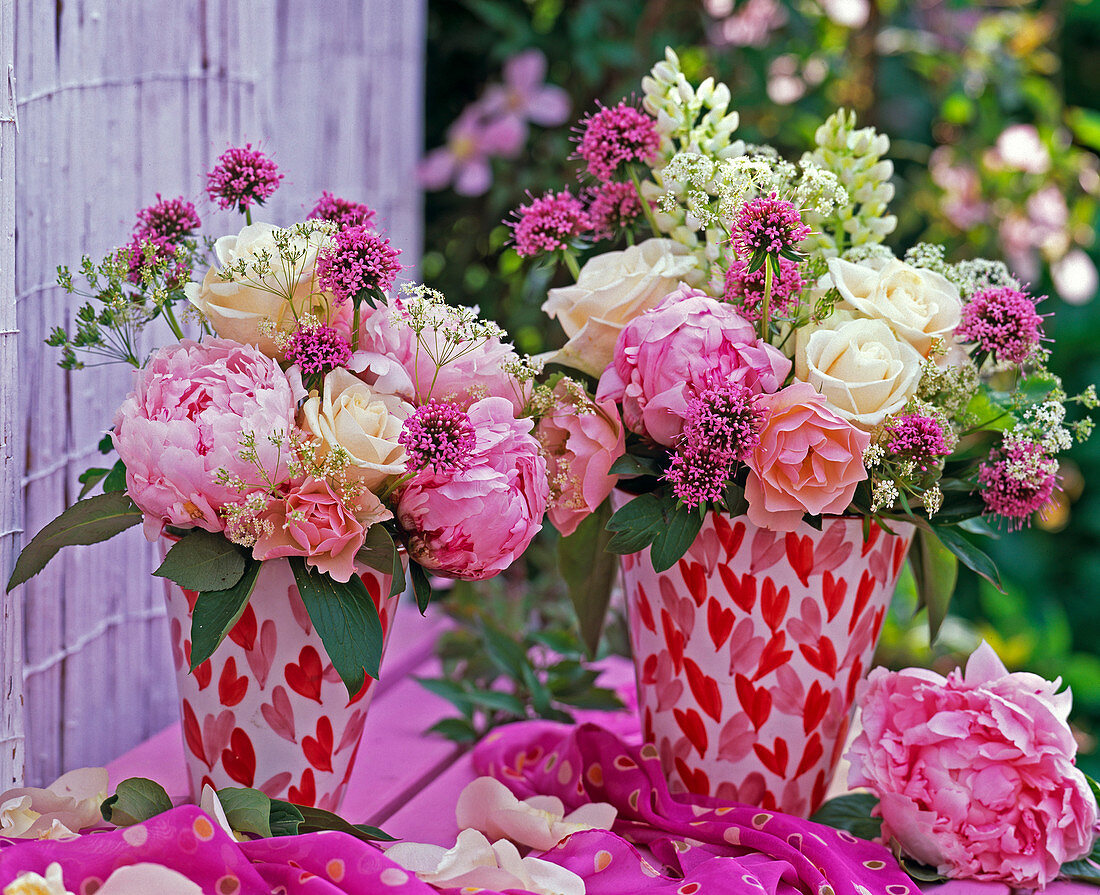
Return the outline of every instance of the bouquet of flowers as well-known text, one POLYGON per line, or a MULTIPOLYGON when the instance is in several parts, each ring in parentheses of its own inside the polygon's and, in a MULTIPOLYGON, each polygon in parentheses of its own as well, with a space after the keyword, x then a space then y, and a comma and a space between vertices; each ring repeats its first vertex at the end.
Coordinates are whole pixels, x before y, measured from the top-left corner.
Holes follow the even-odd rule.
POLYGON ((604 541, 611 552, 631 553, 650 547, 655 570, 669 569, 692 543, 708 510, 745 514, 758 526, 788 532, 803 521, 820 528, 822 514, 857 514, 887 530, 895 519, 916 524, 919 542, 911 563, 934 629, 945 610, 958 560, 996 583, 996 568, 966 535, 1021 526, 1048 504, 1059 483, 1057 454, 1090 434, 1091 418, 1067 422, 1067 405, 1096 408, 1095 390, 1069 397, 1047 365, 1051 350, 1040 302, 1001 262, 976 258, 952 264, 939 245, 919 244, 899 258, 882 241, 894 230, 889 139, 841 109, 818 127, 814 143, 795 164, 770 147, 740 141, 728 87, 711 79, 692 87, 671 50, 642 82, 642 105, 601 106, 580 123, 575 156, 582 164, 583 192, 552 191, 517 208, 512 226, 518 255, 563 261, 576 283, 551 290, 543 309, 561 324, 568 341, 549 359, 564 406, 586 415, 547 457, 557 477, 549 518, 567 535, 591 512, 607 521, 604 541), (605 501, 614 483, 636 497, 611 515, 605 501), (595 487, 591 460, 597 456, 602 477, 595 487))
MULTIPOLYGON (((113 468, 91 470, 81 477, 86 493, 101 481, 104 493, 78 502, 40 532, 20 554, 8 590, 36 574, 63 545, 97 542, 141 522, 150 541, 166 536, 173 542, 158 573, 199 594, 193 612, 192 670, 209 657, 246 608, 263 561, 287 556, 306 609, 350 695, 360 690, 365 674, 377 676, 383 641, 377 610, 356 570, 364 564, 392 576, 392 593, 405 589, 407 566, 422 612, 431 596, 427 573, 478 580, 505 570, 540 529, 549 493, 546 466, 528 414, 534 374, 493 324, 480 320, 475 309, 449 306, 437 291, 409 283, 387 301, 401 269, 398 252, 376 227, 371 208, 324 193, 306 220, 285 228, 251 220, 252 208, 272 196, 282 176, 271 159, 249 146, 227 150, 207 177, 208 195, 223 209, 234 208, 246 217, 239 233, 201 242, 199 217, 190 201, 161 199, 140 212, 130 244, 97 263, 85 257, 81 271, 88 287, 72 334, 58 327, 48 342, 62 350, 62 366, 77 369, 87 356, 135 366, 134 388, 117 412, 102 449, 119 453, 113 468), (167 323, 175 340, 143 358, 138 347, 141 330, 158 319, 167 323), (210 252, 214 261, 198 280, 191 278, 210 252), (188 324, 201 339, 184 337, 188 324)), ((70 294, 79 291, 63 267, 59 278, 70 294)))

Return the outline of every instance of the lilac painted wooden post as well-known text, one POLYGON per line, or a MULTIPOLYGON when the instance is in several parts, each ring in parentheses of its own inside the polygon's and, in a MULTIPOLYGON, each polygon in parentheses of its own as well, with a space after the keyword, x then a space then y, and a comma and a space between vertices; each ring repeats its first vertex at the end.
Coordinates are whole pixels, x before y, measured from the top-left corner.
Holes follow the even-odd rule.
MULTIPOLYGON (((406 263, 415 263, 420 247, 420 204, 413 168, 420 151, 424 0, 282 0, 153 0, 149 2, 0 0, 15 7, 20 163, 16 200, 18 233, 15 299, 20 334, 18 383, 14 390, 10 338, 0 334, 0 387, 25 449, 15 453, 5 441, 4 483, 21 481, 21 508, 6 511, 0 531, 24 529, 24 541, 76 498, 78 473, 101 462, 96 446, 131 380, 121 365, 67 374, 56 366, 57 354, 41 344, 54 325, 70 322, 77 303, 54 285, 56 264, 78 265, 83 252, 98 258, 127 240, 136 210, 154 201, 156 192, 195 200, 210 233, 239 230, 240 220, 205 203, 201 174, 230 143, 252 142, 272 153, 288 177, 261 217, 286 224, 303 217, 324 188, 374 206, 406 263)), ((150 575, 157 551, 134 529, 103 545, 69 549, 5 603, 0 621, 0 673, 17 663, 17 609, 22 606, 27 782, 45 784, 67 768, 104 763, 172 721, 177 709, 163 620, 163 598, 150 575)), ((5 697, 0 740, 21 728, 5 697)), ((7 285, 11 273, 0 237, 0 276, 7 285)), ((10 536, 4 535, 2 573, 11 571, 10 536)), ((8 327, 4 294, 0 290, 0 332, 8 327)), ((149 339, 145 351, 167 340, 166 332, 149 339)))

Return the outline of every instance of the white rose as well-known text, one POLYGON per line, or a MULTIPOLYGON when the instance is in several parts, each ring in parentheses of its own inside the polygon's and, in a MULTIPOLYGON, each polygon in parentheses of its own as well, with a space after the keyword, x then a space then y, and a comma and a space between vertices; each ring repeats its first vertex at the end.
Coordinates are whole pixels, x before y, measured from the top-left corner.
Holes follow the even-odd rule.
POLYGON ((629 321, 656 305, 683 282, 698 280, 694 258, 686 247, 669 239, 652 238, 625 250, 604 253, 591 258, 581 270, 576 284, 551 290, 542 310, 558 320, 570 341, 550 360, 571 366, 598 377, 611 360, 619 333, 629 321))
POLYGON ((801 377, 824 396, 833 410, 858 427, 868 430, 882 423, 886 416, 900 411, 915 392, 919 383, 922 357, 910 344, 899 339, 884 321, 862 318, 848 319, 838 318, 833 328, 822 327, 813 331, 806 340, 804 355, 800 357, 799 369, 806 371, 801 377))
POLYGON ((301 411, 302 427, 320 441, 319 454, 323 458, 333 447, 340 446, 350 455, 351 465, 345 470, 348 477, 362 482, 367 489, 373 491, 389 477, 405 473, 406 457, 404 447, 397 442, 404 422, 413 412, 412 406, 395 396, 375 392, 365 383, 343 368, 336 368, 326 375, 321 398, 315 395, 306 400, 301 411))
POLYGON ((308 238, 294 236, 290 242, 291 250, 302 255, 293 263, 293 271, 289 273, 281 259, 274 235, 277 228, 272 224, 256 222, 243 228, 238 235, 223 236, 214 243, 214 251, 218 264, 207 272, 201 284, 189 283, 184 286, 188 301, 205 315, 218 336, 254 345, 271 357, 279 356, 271 337, 260 332, 260 323, 271 320, 277 329, 287 332, 293 331, 297 314, 308 311, 324 322, 331 323, 332 309, 329 297, 319 291, 314 276, 316 258, 324 240, 323 234, 317 231, 308 238), (246 266, 246 278, 261 285, 252 285, 239 276, 230 281, 223 280, 220 271, 236 267, 243 261, 246 266), (266 255, 268 262, 260 261, 266 255))
POLYGON ((940 274, 924 268, 917 268, 895 259, 874 259, 859 265, 833 257, 828 263, 832 280, 844 300, 838 307, 852 309, 865 316, 884 320, 898 336, 910 344, 924 357, 928 357, 934 337, 948 341, 961 320, 962 303, 957 287, 940 274))

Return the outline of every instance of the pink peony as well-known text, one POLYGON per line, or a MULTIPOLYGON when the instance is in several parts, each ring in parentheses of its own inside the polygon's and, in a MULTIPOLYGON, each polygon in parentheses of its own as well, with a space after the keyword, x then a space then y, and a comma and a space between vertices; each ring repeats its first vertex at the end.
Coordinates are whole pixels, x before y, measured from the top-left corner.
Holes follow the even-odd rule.
POLYGON ((796 382, 772 395, 765 395, 760 400, 768 415, 760 434, 760 440, 747 461, 749 471, 745 488, 749 518, 756 526, 783 531, 795 530, 803 514, 841 513, 849 506, 857 485, 867 477, 862 456, 870 441, 869 434, 858 429, 828 409, 825 398, 807 383, 796 382))
MULTIPOLYGON (((347 582, 355 571, 355 555, 364 542, 365 527, 325 479, 307 478, 304 482, 292 488, 285 499, 272 502, 263 518, 272 528, 259 537, 253 549, 254 559, 262 560, 286 556, 301 556, 306 558, 307 565, 329 574, 337 581, 347 582)), ((357 500, 366 505, 360 508, 376 522, 391 517, 372 492, 366 492, 357 500)))
POLYGON ((540 529, 549 494, 545 463, 536 440, 531 434, 532 421, 514 419, 512 406, 503 398, 491 397, 476 402, 467 411, 476 431, 476 445, 464 468, 456 472, 437 472, 430 467, 416 473, 401 494, 397 511, 400 524, 410 535, 409 544, 410 556, 427 569, 458 578, 473 580, 489 578, 509 567, 540 529))
POLYGON ((571 535, 580 523, 604 501, 614 487, 618 477, 610 474, 610 467, 625 452, 625 437, 617 409, 612 401, 606 400, 597 404, 586 396, 575 398, 560 381, 554 392, 558 400, 553 409, 539 421, 537 436, 545 451, 549 477, 554 497, 548 513, 551 522, 563 536, 571 535))
POLYGON ((445 340, 442 333, 453 325, 443 315, 453 312, 453 308, 439 312, 438 328, 429 326, 423 330, 419 351, 417 334, 401 316, 401 299, 393 299, 392 304, 362 309, 359 348, 361 353, 351 362, 361 377, 377 391, 395 394, 417 406, 424 404, 430 399, 458 404, 463 411, 480 398, 503 397, 511 403, 515 414, 523 413, 529 391, 504 369, 521 360, 512 346, 495 337, 480 341, 468 350, 452 351, 457 357, 438 370, 423 344, 438 346, 445 340))
POLYGON ((619 336, 612 361, 601 376, 597 392, 597 401, 608 399, 621 403, 624 422, 628 430, 644 435, 669 448, 675 445, 681 433, 691 399, 716 382, 726 381, 745 385, 755 393, 774 393, 789 372, 792 364, 780 351, 757 339, 753 325, 741 317, 733 307, 683 285, 655 307, 630 321, 619 336))
POLYGON ((894 839, 903 850, 949 877, 1003 882, 1017 888, 1042 888, 1056 876, 1062 863, 1088 854, 1098 811, 1084 775, 1074 766, 1076 744, 1067 722, 1072 694, 1056 692, 1061 680, 1050 682, 1030 673, 1009 673, 991 647, 984 643, 969 657, 964 674, 957 669, 946 678, 921 668, 893 672, 877 667, 869 676, 862 699, 862 731, 852 744, 849 786, 869 788, 881 801, 875 812, 883 818, 882 839, 894 839))
POLYGON ((116 413, 113 436, 114 445, 126 467, 127 492, 144 514, 146 538, 157 539, 165 523, 220 532, 224 526, 218 510, 241 499, 238 490, 216 481, 219 469, 250 483, 262 480, 256 465, 240 458, 241 440, 248 433, 253 434, 259 463, 271 478, 287 468, 278 448, 268 437, 293 430, 296 408, 289 382, 277 363, 250 345, 216 338, 201 343, 188 340, 160 349, 136 375, 135 387, 116 413))

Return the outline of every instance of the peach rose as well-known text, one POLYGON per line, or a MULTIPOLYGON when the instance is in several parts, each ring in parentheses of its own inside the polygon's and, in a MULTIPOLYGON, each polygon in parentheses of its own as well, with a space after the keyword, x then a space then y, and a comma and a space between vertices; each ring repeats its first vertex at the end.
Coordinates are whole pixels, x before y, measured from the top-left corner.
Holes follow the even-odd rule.
POLYGON ((760 441, 747 462, 749 471, 745 489, 749 518, 756 526, 782 531, 794 530, 804 514, 841 513, 848 507, 858 483, 868 477, 861 456, 871 440, 869 434, 856 428, 829 409, 824 398, 809 383, 797 382, 777 392, 759 399, 769 414, 760 436, 760 441))

